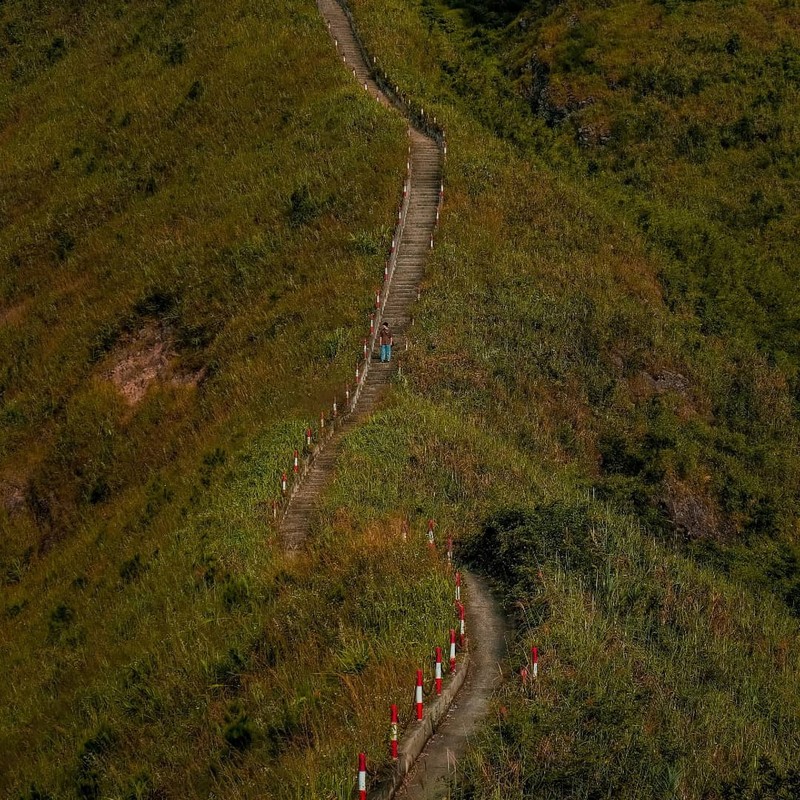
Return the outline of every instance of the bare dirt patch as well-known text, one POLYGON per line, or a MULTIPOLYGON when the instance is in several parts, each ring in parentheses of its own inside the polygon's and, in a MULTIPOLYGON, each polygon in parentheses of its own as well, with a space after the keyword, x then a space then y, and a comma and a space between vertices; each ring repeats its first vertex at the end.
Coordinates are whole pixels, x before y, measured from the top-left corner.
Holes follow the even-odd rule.
POLYGON ((156 322, 147 322, 137 333, 124 336, 112 357, 113 363, 106 375, 131 406, 141 401, 148 389, 154 382, 165 379, 169 374, 171 365, 177 356, 174 345, 174 339, 166 327, 156 322))
POLYGON ((25 493, 25 488, 22 483, 6 478, 0 478, 0 505, 10 516, 23 510, 26 502, 25 493))
POLYGON ((174 335, 168 327, 156 321, 148 321, 136 332, 123 336, 111 357, 111 366, 104 371, 103 376, 115 386, 131 406, 136 405, 142 400, 150 387, 156 383, 185 387, 197 385, 205 375, 205 368, 195 372, 188 372, 180 369, 174 335))
POLYGON ((727 527, 723 522, 720 512, 706 490, 698 486, 692 486, 680 481, 672 479, 667 481, 667 491, 664 506, 678 533, 687 538, 696 540, 700 539, 717 540, 723 537, 727 531, 727 527))
POLYGON ((27 307, 27 303, 20 303, 16 305, 4 308, 0 308, 0 325, 15 325, 21 322, 24 317, 27 307))

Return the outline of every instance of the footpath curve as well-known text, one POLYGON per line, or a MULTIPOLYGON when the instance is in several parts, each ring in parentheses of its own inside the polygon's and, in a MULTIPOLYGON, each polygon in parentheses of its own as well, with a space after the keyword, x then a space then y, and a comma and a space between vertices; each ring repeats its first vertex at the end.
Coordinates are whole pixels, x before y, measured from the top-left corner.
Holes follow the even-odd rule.
MULTIPOLYGON (((471 646, 468 672, 460 690, 426 745, 416 729, 407 731, 400 742, 402 769, 410 771, 398 791, 394 791, 401 778, 396 769, 390 781, 379 781, 370 796, 383 798, 400 797, 412 800, 449 797, 449 778, 467 746, 467 740, 486 713, 492 691, 502 676, 500 665, 505 653, 505 621, 483 578, 464 571, 467 613, 471 646)), ((404 222, 396 246, 394 265, 380 317, 392 325, 396 350, 404 350, 412 305, 415 301, 438 220, 444 154, 436 140, 411 123, 408 130, 410 175, 404 222)), ((397 368, 396 360, 383 365, 371 352, 368 370, 347 414, 338 421, 334 432, 319 448, 292 494, 278 528, 287 551, 297 551, 307 537, 321 496, 334 475, 343 436, 375 410, 397 368)), ((362 87, 380 103, 393 108, 394 104, 375 82, 347 14, 337 0, 317 0, 318 9, 326 22, 341 58, 362 87)))
POLYGON ((458 762, 466 751, 469 739, 488 712, 491 695, 502 679, 502 665, 506 652, 506 624, 497 601, 493 598, 485 579, 471 572, 463 572, 469 591, 465 600, 471 633, 469 652, 470 656, 469 670, 466 680, 445 717, 417 759, 405 783, 393 796, 399 800, 439 800, 450 797, 450 779, 454 774, 458 762))

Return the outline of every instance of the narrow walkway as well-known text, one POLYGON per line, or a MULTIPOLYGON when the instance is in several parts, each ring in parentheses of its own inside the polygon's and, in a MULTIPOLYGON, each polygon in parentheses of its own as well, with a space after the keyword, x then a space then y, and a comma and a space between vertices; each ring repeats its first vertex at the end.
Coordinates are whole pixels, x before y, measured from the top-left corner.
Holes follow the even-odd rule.
MULTIPOLYGON (((414 128, 409 128, 411 172, 408 210, 403 234, 398 244, 398 257, 383 317, 392 327, 396 351, 404 350, 406 333, 411 317, 410 311, 421 282, 435 224, 442 174, 441 154, 436 142, 414 128)), ((373 358, 365 383, 354 412, 340 423, 337 431, 317 457, 312 467, 292 499, 281 525, 281 532, 286 550, 299 550, 308 533, 313 514, 323 490, 333 477, 342 436, 373 411, 396 370, 396 361, 384 364, 373 358)), ((366 84, 370 95, 390 107, 390 102, 371 78, 347 18, 336 0, 318 0, 319 10, 329 25, 331 36, 336 41, 340 57, 344 56, 348 69, 355 69, 359 85, 366 84)))
POLYGON ((505 620, 484 579, 473 573, 464 573, 469 592, 466 603, 471 662, 469 676, 450 708, 448 715, 417 760, 404 785, 394 796, 399 800, 439 800, 450 796, 450 779, 454 776, 456 765, 465 753, 469 738, 486 715, 492 693, 502 678, 501 664, 506 654, 506 625, 505 620))

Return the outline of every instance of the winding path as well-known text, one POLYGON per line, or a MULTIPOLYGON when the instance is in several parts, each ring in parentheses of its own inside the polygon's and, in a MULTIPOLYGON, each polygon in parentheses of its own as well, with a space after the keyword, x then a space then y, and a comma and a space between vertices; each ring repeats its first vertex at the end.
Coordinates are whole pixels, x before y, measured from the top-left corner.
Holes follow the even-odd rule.
MULTIPOLYGON (((505 653, 505 624, 499 608, 481 577, 465 572, 467 591, 466 602, 471 640, 471 667, 463 687, 396 796, 410 800, 441 798, 449 795, 449 779, 458 760, 465 751, 468 739, 486 713, 491 693, 501 677, 501 663, 505 653)), ((410 125, 409 130, 411 172, 407 217, 397 248, 397 261, 382 316, 392 325, 397 350, 403 349, 413 303, 416 299, 435 227, 442 173, 442 153, 434 140, 410 125)), ((343 436, 373 412, 397 368, 395 361, 384 365, 373 358, 362 389, 353 410, 338 423, 337 430, 316 457, 290 502, 280 527, 285 547, 290 551, 298 550, 308 535, 314 513, 325 488, 333 478, 343 436)), ((318 7, 342 56, 362 87, 385 106, 393 106, 372 78, 347 17, 337 0, 317 0, 318 7)))
MULTIPOLYGON (((397 245, 397 261, 382 317, 392 326, 396 350, 404 349, 406 332, 411 320, 411 306, 416 299, 435 227, 442 175, 442 157, 436 141, 410 126, 409 131, 411 172, 408 209, 403 233, 397 245)), ((336 432, 316 458, 304 481, 292 498, 281 524, 281 531, 287 550, 298 550, 307 535, 313 514, 323 490, 332 478, 342 436, 370 414, 380 400, 388 383, 397 370, 396 362, 384 364, 374 358, 374 354, 363 388, 351 413, 339 423, 336 432)), ((372 79, 346 15, 336 0, 318 0, 318 6, 337 45, 338 53, 345 58, 347 66, 355 71, 359 84, 386 106, 393 106, 372 79)))
POLYGON ((506 637, 507 627, 498 604, 493 598, 484 578, 472 573, 464 573, 469 592, 466 599, 467 615, 471 632, 470 643, 471 661, 469 675, 446 716, 418 759, 404 786, 395 794, 395 798, 406 800, 430 800, 450 797, 450 779, 455 771, 455 766, 466 751, 469 739, 487 713, 492 692, 502 679, 502 665, 506 652, 506 637))

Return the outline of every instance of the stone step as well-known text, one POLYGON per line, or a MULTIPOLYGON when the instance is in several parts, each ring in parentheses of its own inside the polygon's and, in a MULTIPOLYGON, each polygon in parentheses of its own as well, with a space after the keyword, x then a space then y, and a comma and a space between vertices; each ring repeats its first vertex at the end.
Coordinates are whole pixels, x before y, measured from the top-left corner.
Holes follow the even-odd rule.
MULTIPOLYGON (((411 174, 408 209, 398 247, 397 261, 384 310, 385 317, 392 321, 396 349, 406 340, 406 328, 430 252, 430 239, 435 232, 436 212, 439 206, 442 169, 440 151, 434 140, 411 128, 411 174)), ((296 491, 281 525, 281 531, 286 548, 293 551, 301 548, 310 526, 321 496, 335 476, 335 468, 343 435, 361 422, 378 405, 397 371, 396 360, 384 365, 378 359, 378 346, 371 355, 370 366, 356 406, 351 413, 337 421, 335 434, 318 454, 303 482, 296 491)), ((366 82, 369 92, 388 102, 370 76, 346 19, 337 17, 336 23, 331 25, 331 33, 339 41, 339 55, 344 54, 347 61, 345 68, 355 72, 361 86, 366 82)))

